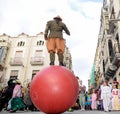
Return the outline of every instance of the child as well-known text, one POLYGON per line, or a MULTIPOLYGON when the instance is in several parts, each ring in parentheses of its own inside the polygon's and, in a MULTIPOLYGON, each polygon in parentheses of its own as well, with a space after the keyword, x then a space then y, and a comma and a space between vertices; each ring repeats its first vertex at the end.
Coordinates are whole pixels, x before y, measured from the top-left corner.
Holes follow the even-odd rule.
POLYGON ((86 94, 86 99, 85 106, 87 110, 91 110, 91 94, 89 89, 88 92, 86 94))
POLYGON ((92 102, 91 106, 92 110, 98 109, 97 108, 97 95, 95 91, 95 89, 93 89, 91 97, 92 102))

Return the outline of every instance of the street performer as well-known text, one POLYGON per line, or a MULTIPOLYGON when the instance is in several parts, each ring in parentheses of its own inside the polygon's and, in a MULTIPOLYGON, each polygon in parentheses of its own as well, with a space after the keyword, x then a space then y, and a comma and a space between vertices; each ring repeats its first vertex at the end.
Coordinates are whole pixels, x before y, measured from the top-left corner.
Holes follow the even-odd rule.
POLYGON ((55 58, 55 54, 56 52, 58 56, 59 64, 60 66, 64 66, 63 61, 64 57, 63 55, 65 47, 65 42, 63 36, 63 30, 65 31, 67 35, 70 35, 70 33, 68 29, 64 23, 62 22, 62 18, 59 16, 57 16, 53 18, 53 20, 48 21, 46 25, 44 36, 45 40, 46 40, 46 44, 48 52, 50 55, 50 65, 54 65, 55 58))

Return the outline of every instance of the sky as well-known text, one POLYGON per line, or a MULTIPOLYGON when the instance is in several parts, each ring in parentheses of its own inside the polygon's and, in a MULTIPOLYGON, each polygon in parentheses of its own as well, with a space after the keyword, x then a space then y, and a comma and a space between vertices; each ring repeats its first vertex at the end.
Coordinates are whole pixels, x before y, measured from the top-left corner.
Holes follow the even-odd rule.
POLYGON ((100 23, 101 9, 103 4, 103 0, 0 0, 0 36, 4 33, 11 36, 12 37, 17 36, 23 32, 31 36, 36 35, 41 32, 44 32, 46 24, 47 21, 51 20, 58 15, 60 16, 68 28, 71 34, 72 35, 68 36, 64 33, 64 37, 66 40, 66 44, 69 49, 70 52, 72 57, 73 70, 76 76, 79 76, 82 81, 83 81, 83 85, 87 86, 88 80, 90 76, 91 71, 94 60, 95 54, 98 38, 100 23))

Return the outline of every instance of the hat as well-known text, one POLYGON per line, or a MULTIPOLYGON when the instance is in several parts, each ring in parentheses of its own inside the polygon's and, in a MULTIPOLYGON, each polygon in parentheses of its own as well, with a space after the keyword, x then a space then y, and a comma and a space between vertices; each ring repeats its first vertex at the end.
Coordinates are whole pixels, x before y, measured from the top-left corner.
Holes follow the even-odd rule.
POLYGON ((16 80, 16 84, 17 83, 21 84, 20 80, 16 80))
POLYGON ((59 15, 53 18, 56 19, 60 19, 58 20, 62 21, 62 19, 59 15))
POLYGON ((13 80, 13 83, 16 83, 16 80, 13 80))

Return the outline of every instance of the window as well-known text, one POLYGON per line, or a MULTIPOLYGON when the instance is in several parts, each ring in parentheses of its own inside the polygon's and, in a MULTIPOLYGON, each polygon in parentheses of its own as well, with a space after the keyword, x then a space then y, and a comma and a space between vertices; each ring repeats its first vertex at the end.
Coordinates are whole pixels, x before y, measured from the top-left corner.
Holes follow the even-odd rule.
POLYGON ((18 77, 18 70, 11 70, 10 75, 10 79, 17 79, 18 77))
POLYGON ((35 56, 35 61, 42 61, 43 55, 43 50, 37 50, 35 51, 35 55, 34 58, 35 56))
POLYGON ((117 33, 115 40, 116 38, 118 49, 119 53, 120 52, 120 48, 119 39, 119 37, 117 33))
POLYGON ((38 71, 39 73, 39 70, 33 70, 32 73, 32 80, 38 71))
POLYGON ((113 7, 112 10, 111 19, 115 19, 115 12, 113 7))
POLYGON ((2 59, 4 52, 4 47, 0 47, 0 61, 2 61, 2 59))
POLYGON ((105 77, 105 63, 103 59, 103 71, 105 77))
POLYGON ((23 51, 17 51, 15 52, 14 61, 17 62, 21 62, 22 60, 23 51))
POLYGON ((17 46, 24 46, 25 44, 25 42, 23 41, 19 41, 21 42, 18 42, 17 46))
POLYGON ((23 52, 24 51, 16 51, 15 56, 16 57, 21 57, 23 52))
POLYGON ((101 52, 102 56, 104 56, 104 52, 102 50, 101 52))
POLYGON ((37 42, 37 46, 44 45, 44 41, 40 40, 38 41, 37 42))
POLYGON ((110 58, 110 62, 112 62, 114 55, 113 46, 112 45, 112 41, 110 39, 108 42, 109 54, 110 58))

